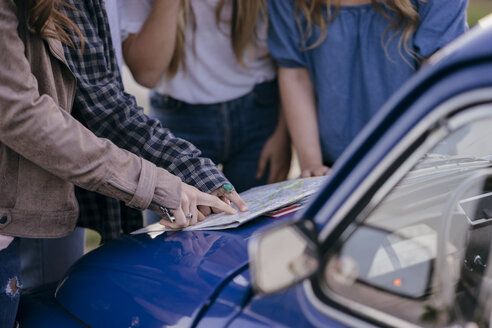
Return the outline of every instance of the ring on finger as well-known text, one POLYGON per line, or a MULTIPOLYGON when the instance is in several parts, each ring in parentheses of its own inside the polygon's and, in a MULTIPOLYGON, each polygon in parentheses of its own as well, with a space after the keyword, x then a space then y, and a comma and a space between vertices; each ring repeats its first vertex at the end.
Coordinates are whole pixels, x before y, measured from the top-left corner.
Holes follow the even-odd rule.
POLYGON ((224 183, 221 187, 221 191, 222 195, 224 195, 232 193, 234 190, 234 186, 228 183, 224 183))
POLYGON ((192 213, 188 213, 190 214, 185 215, 185 218, 189 220, 193 218, 193 214, 192 213))

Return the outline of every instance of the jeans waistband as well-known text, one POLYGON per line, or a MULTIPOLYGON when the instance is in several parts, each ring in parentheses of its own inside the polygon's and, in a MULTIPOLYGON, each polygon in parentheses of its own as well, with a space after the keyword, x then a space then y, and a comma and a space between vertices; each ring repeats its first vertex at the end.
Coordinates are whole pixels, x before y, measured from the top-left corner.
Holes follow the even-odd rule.
POLYGON ((183 106, 194 106, 198 107, 203 106, 218 106, 236 101, 244 97, 248 97, 252 93, 254 93, 264 89, 272 88, 272 91, 277 89, 277 79, 273 80, 267 81, 256 84, 251 91, 237 98, 222 102, 202 104, 191 104, 184 101, 179 100, 169 95, 161 94, 154 90, 150 90, 150 99, 153 104, 157 107, 162 107, 162 103, 174 108, 179 108, 183 106), (161 104, 161 106, 158 105, 161 104))

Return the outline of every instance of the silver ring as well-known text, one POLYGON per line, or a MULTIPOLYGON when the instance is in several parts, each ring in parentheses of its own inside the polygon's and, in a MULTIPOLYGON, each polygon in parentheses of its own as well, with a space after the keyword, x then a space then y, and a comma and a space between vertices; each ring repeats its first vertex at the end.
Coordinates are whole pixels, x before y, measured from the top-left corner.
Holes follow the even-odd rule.
POLYGON ((163 214, 163 217, 172 223, 176 222, 175 221, 175 218, 170 211, 166 208, 162 206, 159 207, 163 214))
POLYGON ((193 214, 192 213, 188 213, 190 214, 185 215, 185 218, 189 220, 193 218, 193 214))

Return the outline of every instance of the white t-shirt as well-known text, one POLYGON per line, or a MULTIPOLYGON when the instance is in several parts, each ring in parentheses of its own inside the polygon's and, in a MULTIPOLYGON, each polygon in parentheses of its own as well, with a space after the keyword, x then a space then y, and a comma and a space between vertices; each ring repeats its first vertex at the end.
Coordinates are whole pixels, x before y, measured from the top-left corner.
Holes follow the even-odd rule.
MULTIPOLYGON (((186 53, 185 64, 186 69, 180 69, 177 74, 170 80, 163 76, 154 90, 191 104, 208 104, 227 101, 240 97, 251 91, 255 84, 274 79, 276 73, 273 61, 269 55, 266 39, 266 26, 258 25, 258 33, 259 37, 252 56, 247 50, 244 57, 246 64, 245 68, 237 62, 233 52, 229 36, 231 27, 225 23, 221 23, 220 28, 216 25, 215 10, 218 0, 190 0, 197 28, 193 31, 192 23, 187 25, 185 49, 186 53)), ((138 32, 151 10, 154 0, 119 0, 120 26, 123 41, 129 34, 138 32)), ((232 16, 232 5, 230 1, 226 4, 222 14, 225 22, 232 16)))
POLYGON ((0 235, 0 251, 8 247, 11 242, 13 241, 13 237, 10 236, 0 235))

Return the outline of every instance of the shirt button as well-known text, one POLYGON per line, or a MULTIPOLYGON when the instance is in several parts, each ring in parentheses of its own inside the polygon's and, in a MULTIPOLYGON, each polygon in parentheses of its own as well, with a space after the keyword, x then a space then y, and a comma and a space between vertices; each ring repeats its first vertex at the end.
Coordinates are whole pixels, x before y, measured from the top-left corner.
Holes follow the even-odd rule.
POLYGON ((2 216, 0 219, 0 224, 5 224, 7 221, 8 217, 6 216, 2 216))

